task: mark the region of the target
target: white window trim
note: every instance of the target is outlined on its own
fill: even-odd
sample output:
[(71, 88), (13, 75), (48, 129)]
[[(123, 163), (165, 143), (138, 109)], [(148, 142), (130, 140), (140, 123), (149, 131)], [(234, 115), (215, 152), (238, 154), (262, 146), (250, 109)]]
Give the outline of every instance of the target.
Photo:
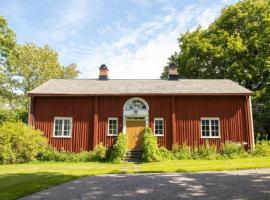
[[(154, 135), (158, 137), (163, 137), (164, 135), (164, 125), (165, 127), (164, 122), (164, 118), (154, 118)], [(157, 120), (162, 120), (163, 124), (163, 134), (155, 134), (155, 121)]]
[[(118, 134), (118, 118), (116, 117), (109, 117), (107, 123), (107, 136), (117, 136)], [(116, 127), (117, 133), (115, 134), (110, 134), (110, 133), (109, 129), (110, 131), (109, 122), (111, 120), (116, 120)]]
[[(72, 138), (73, 121), (72, 117), (54, 117), (53, 130), (53, 138)], [(60, 135), (62, 136), (55, 135), (55, 121), (57, 120), (69, 120), (71, 121), (70, 128), (70, 135), (68, 136)], [(62, 126), (62, 132), (63, 130), (64, 122)]]
[[(221, 138), (221, 133), (220, 126), (221, 128), (220, 119), (219, 117), (202, 117), (200, 120), (200, 126), (201, 134), (201, 138), (207, 139), (208, 138)], [(218, 125), (219, 123), (218, 130), (219, 135), (217, 136), (203, 136), (202, 133), (202, 120), (218, 120)], [(209, 133), (212, 134), (211, 128), (211, 124), (210, 124)], [(211, 123), (211, 121), (209, 122)]]

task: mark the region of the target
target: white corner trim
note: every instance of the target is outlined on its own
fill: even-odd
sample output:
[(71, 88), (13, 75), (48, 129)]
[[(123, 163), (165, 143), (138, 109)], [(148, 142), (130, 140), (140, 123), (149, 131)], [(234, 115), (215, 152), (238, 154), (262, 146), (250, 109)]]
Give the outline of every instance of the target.
[(252, 139), (251, 137), (252, 143), (252, 150), (255, 150), (255, 136), (254, 132), (253, 117), (252, 104), (251, 100), (251, 96), (249, 96), (249, 101), (250, 109), (249, 107), (250, 111), (251, 123)]

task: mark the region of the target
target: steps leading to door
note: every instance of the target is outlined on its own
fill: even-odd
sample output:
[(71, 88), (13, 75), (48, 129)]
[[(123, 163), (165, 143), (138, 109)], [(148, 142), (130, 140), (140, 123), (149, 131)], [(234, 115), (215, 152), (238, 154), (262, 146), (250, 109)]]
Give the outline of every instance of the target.
[(142, 162), (142, 151), (140, 150), (130, 150), (129, 152), (128, 150), (127, 156), (126, 154), (125, 160), (131, 162)]

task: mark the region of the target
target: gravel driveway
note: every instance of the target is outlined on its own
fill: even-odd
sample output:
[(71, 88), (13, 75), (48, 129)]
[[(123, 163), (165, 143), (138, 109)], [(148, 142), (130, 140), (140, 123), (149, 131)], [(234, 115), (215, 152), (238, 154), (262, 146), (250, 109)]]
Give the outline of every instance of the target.
[(270, 169), (263, 169), (259, 170), (245, 170), (237, 171), (215, 172), (193, 173), (165, 174), (147, 174), (125, 175), (111, 175), (83, 178), (60, 185), (41, 192), (40, 192), (21, 198), (25, 200), (42, 199), (54, 200), (57, 199), (63, 199), (67, 200), (71, 199), (75, 200), (80, 199), (102, 199), (106, 200), (113, 199), (125, 199), (132, 200), (136, 199), (141, 200), (145, 199), (150, 200), (164, 199), (168, 200), (177, 199), (206, 199), (210, 200), (215, 199), (233, 199), (237, 200), (242, 199), (256, 199), (260, 200), (265, 199), (270, 199)]

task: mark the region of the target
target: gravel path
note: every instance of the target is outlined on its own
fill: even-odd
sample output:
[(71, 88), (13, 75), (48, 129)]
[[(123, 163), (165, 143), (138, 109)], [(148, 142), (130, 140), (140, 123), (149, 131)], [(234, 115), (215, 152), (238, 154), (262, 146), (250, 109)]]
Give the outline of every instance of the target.
[(245, 170), (235, 171), (215, 172), (193, 173), (163, 174), (147, 174), (125, 175), (109, 175), (83, 178), (73, 181), (27, 196), (21, 199), (27, 200), (42, 199), (49, 200), (62, 199), (69, 200), (104, 199), (104, 200), (115, 199), (141, 200), (145, 199), (150, 200), (167, 199), (165, 200), (182, 199), (206, 199), (210, 200), (219, 199), (228, 199), (232, 200), (249, 199), (263, 200), (264, 199), (270, 199), (270, 169), (259, 169), (257, 170)]

